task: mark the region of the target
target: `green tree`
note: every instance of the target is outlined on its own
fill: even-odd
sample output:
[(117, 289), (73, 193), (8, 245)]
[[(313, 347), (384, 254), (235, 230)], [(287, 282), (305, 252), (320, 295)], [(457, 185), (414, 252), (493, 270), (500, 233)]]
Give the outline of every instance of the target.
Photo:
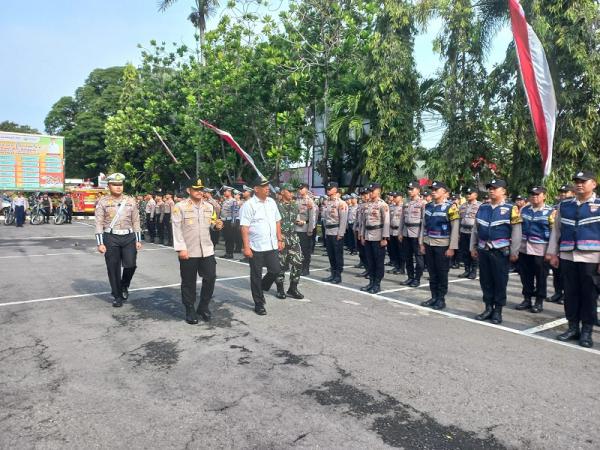
[(39, 134), (39, 131), (36, 129), (27, 125), (21, 125), (11, 121), (6, 120), (1, 122), (0, 123), (0, 131), (11, 132), (24, 133)]

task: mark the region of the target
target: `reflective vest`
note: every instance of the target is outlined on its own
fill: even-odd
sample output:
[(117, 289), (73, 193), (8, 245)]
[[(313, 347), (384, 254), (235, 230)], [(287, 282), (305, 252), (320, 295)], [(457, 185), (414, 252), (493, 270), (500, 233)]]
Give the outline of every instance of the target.
[(549, 206), (545, 205), (539, 211), (534, 211), (532, 206), (528, 205), (521, 210), (522, 226), (522, 240), (537, 244), (545, 244), (549, 243), (553, 208)]
[(511, 203), (505, 203), (494, 208), (488, 203), (481, 205), (477, 213), (476, 218), (479, 243), (478, 244), (479, 248), (485, 248), (487, 243), (493, 248), (498, 249), (510, 246), (512, 229), (511, 224), (511, 217), (513, 206)]
[(559, 206), (561, 224), (560, 251), (571, 251), (575, 250), (588, 251), (600, 251), (600, 199), (596, 198), (594, 200), (578, 205), (575, 199), (564, 200)]
[(433, 238), (449, 238), (451, 229), (450, 224), (450, 220), (448, 216), (449, 210), (453, 203), (447, 201), (441, 204), (437, 204), (433, 202), (428, 203), (425, 207), (425, 224), (424, 235)]

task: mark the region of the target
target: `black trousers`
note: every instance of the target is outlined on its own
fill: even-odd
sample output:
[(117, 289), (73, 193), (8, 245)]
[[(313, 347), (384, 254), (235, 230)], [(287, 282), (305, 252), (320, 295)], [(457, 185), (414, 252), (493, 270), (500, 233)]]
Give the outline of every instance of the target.
[(337, 235), (325, 235), (325, 244), (330, 264), (331, 270), (332, 275), (339, 274), (343, 272), (344, 261), (343, 248), (343, 239), (337, 239)]
[(353, 253), (356, 252), (356, 242), (354, 230), (354, 223), (350, 224), (348, 224), (347, 227), (345, 234), (344, 239), (345, 244), (348, 250)]
[(563, 293), (564, 289), (561, 272), (560, 267), (558, 268), (552, 268), (554, 293)]
[(541, 299), (546, 299), (547, 295), (547, 279), (549, 272), (548, 264), (544, 260), (544, 256), (537, 256), (520, 253), (518, 262), (519, 268), (519, 273), (523, 288), (522, 291), (523, 296), (529, 298), (533, 297)]
[(216, 246), (219, 242), (220, 234), (220, 230), (212, 229), (211, 227), (210, 231), (210, 235), (212, 243)]
[(598, 274), (598, 264), (590, 263), (575, 262), (563, 259), (560, 259), (560, 266), (563, 279), (565, 295), (564, 307), (567, 320), (571, 322), (580, 322), (587, 325), (595, 325), (597, 318), (597, 300), (600, 293), (600, 274)]
[(414, 237), (403, 237), (403, 244), (406, 260), (406, 269), (408, 278), (420, 281), (424, 268), (424, 256), (419, 254), (419, 247), (418, 238)]
[(397, 236), (390, 236), (388, 243), (388, 252), (390, 261), (395, 268), (398, 269), (400, 268), (400, 243)]
[(45, 207), (41, 209), (44, 216), (44, 223), (49, 223), (50, 213), (50, 209), (49, 207)]
[(172, 245), (173, 243), (172, 229), (171, 222), (171, 214), (166, 212), (163, 216), (163, 220), (162, 224), (163, 230), (163, 238), (166, 245)]
[(146, 217), (146, 225), (151, 241), (154, 241), (156, 237), (156, 218), (151, 218), (148, 214)]
[(471, 233), (460, 233), (459, 244), (459, 252), (458, 250), (459, 257), (458, 261), (463, 263), (466, 271), (474, 270), (478, 267), (477, 261), (472, 258), (470, 251), (470, 243)]
[(362, 263), (366, 270), (367, 266), (367, 259), (365, 253), (365, 248), (362, 244), (361, 239), (356, 239), (356, 244), (360, 262)]
[(238, 220), (237, 220), (233, 222), (233, 229), (235, 240), (234, 252), (239, 254), (242, 250), (243, 244), (241, 233), (240, 224)]
[(302, 264), (303, 269), (309, 269), (311, 260), (313, 245), (313, 236), (308, 236), (308, 232), (297, 232), (299, 239), (300, 246), (303, 259)]
[(485, 250), (479, 249), (478, 254), (480, 273), (480, 285), (483, 292), (483, 302), (487, 305), (506, 306), (508, 276), (509, 270), (509, 255), (510, 251), (508, 247), (504, 249)]
[(225, 242), (225, 253), (228, 255), (233, 255), (234, 250), (235, 246), (235, 235), (234, 233), (233, 222), (230, 220), (223, 222), (223, 234)]
[(66, 209), (66, 223), (71, 223), (72, 221), (73, 211), (73, 207), (71, 206), (67, 206)]
[[(281, 271), (278, 250), (259, 252), (253, 250), (253, 257), (249, 259), (251, 291), (255, 305), (263, 305), (265, 302), (263, 288), (270, 288), (278, 275)], [(262, 268), (267, 267), (267, 272), (263, 279), (262, 274)]]
[(179, 260), (180, 264), (181, 286), (182, 301), (184, 305), (193, 307), (196, 301), (197, 285), (197, 276), (202, 277), (202, 284), (200, 298), (199, 309), (207, 311), (214, 289), (216, 278), (216, 260), (214, 255), (206, 257), (196, 257), (185, 260)]
[(384, 275), (385, 256), (386, 252), (386, 247), (382, 247), (379, 240), (375, 241), (365, 241), (365, 254), (367, 262), (367, 268), (370, 278), (374, 279), (374, 281), (379, 282), (383, 279)]
[[(129, 287), (132, 278), (136, 269), (136, 263), (137, 251), (136, 246), (135, 233), (131, 233), (127, 235), (117, 235), (104, 233), (103, 240), (106, 247), (105, 260), (111, 289), (111, 293), (114, 298), (122, 298), (122, 287)], [(120, 271), (123, 266), (123, 272)]]
[(425, 257), (429, 271), (429, 281), (432, 298), (441, 300), (445, 298), (448, 290), (448, 276), (450, 265), (450, 259), (445, 254), (449, 247), (447, 246), (435, 246), (425, 245)]
[(16, 226), (21, 227), (22, 227), (25, 221), (26, 215), (24, 206), (15, 206), (15, 216)]

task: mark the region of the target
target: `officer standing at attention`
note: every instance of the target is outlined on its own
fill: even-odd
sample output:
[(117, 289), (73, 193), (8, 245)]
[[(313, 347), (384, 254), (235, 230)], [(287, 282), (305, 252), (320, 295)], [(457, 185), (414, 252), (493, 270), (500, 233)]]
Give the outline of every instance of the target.
[(137, 251), (142, 248), (141, 239), (141, 229), (138, 209), (134, 198), (123, 194), (123, 183), (126, 177), (119, 172), (106, 177), (110, 194), (102, 197), (96, 206), (95, 216), (96, 239), (99, 253), (105, 254), (105, 258), (112, 295), (114, 298), (113, 307), (121, 307), (123, 302), (129, 298), (128, 289), (136, 268)]
[[(243, 254), (249, 260), (251, 289), (257, 315), (266, 315), (264, 291), (268, 291), (281, 271), (279, 260), (279, 252), (284, 250), (284, 242), (281, 230), (281, 216), (276, 203), (269, 195), (269, 181), (263, 177), (258, 177), (253, 183), (255, 195), (245, 202), (240, 211), (240, 222), (243, 244)], [(262, 278), (262, 269), (267, 266), (267, 273)]]
[(305, 297), (298, 290), (298, 285), (303, 265), (299, 237), (295, 230), (299, 210), (298, 206), (294, 200), (294, 187), (290, 184), (282, 184), (280, 192), (281, 200), (278, 204), (281, 217), (281, 231), (284, 241), (284, 248), (279, 254), (281, 270), (276, 279), (277, 297), (284, 300), (286, 296), (284, 289), (285, 272), (289, 267), (290, 273), (290, 284), (286, 295), (296, 299), (301, 299)]
[(369, 284), (360, 290), (375, 294), (381, 291), (380, 284), (384, 276), (385, 266), (384, 268), (386, 248), (390, 234), (390, 221), (389, 208), (388, 204), (381, 199), (381, 185), (378, 183), (373, 183), (368, 187), (371, 191), (370, 196), (370, 200), (365, 209), (362, 222), (359, 227), (360, 234), (362, 243), (365, 248), (365, 254), (367, 261), (367, 267), (369, 271)]
[(145, 197), (141, 195), (137, 195), (139, 196), (136, 196), (136, 202), (138, 206), (138, 210), (140, 219), (141, 233), (141, 237), (142, 241), (145, 241), (145, 235), (146, 215), (145, 213), (146, 203)]
[(17, 196), (11, 201), (11, 206), (14, 211), (15, 215), (16, 227), (23, 227), (24, 221), (25, 223), (26, 212), (29, 207), (28, 199), (20, 191)]
[(404, 253), (406, 260), (406, 270), (408, 278), (399, 284), (416, 288), (420, 285), (420, 281), (424, 268), (424, 257), (420, 252), (418, 241), (425, 203), (420, 196), (420, 186), (418, 181), (410, 182), (408, 186), (409, 201), (404, 205), (402, 221), (402, 227), (401, 240), (403, 244)]
[[(204, 188), (203, 192), (205, 200), (212, 205), (218, 217), (220, 217), (221, 209), (220, 205), (213, 197), (214, 190), (210, 188)], [(216, 246), (219, 242), (220, 232), (214, 228), (211, 228), (210, 232), (212, 243)]]
[(363, 221), (364, 212), (370, 198), (370, 193), (368, 188), (364, 188), (359, 191), (361, 199), (357, 209), (355, 223), (353, 228), (359, 257), (359, 262), (354, 268), (364, 268), (363, 272), (356, 275), (356, 277), (368, 277), (369, 273), (367, 266), (367, 262), (365, 254), (365, 250), (360, 238), (359, 228)]
[[(546, 189), (541, 186), (530, 189), (529, 203), (520, 211), (522, 222), (522, 241), (519, 256), (519, 273), (522, 284), (523, 301), (516, 306), (516, 310), (529, 310), (533, 313), (539, 313), (543, 311), (543, 303), (547, 296), (547, 279), (549, 270), (546, 261), (544, 260), (554, 222), (555, 210), (550, 206), (545, 204), (545, 197)], [(532, 306), (532, 297), (536, 299)]]
[(220, 217), (223, 222), (223, 232), (225, 243), (225, 253), (222, 257), (226, 259), (233, 259), (233, 255), (235, 246), (234, 221), (234, 210), (236, 207), (237, 203), (232, 194), (233, 188), (227, 186), (222, 187), (223, 195), (223, 201), (221, 205)]
[(506, 201), (506, 181), (494, 178), (487, 186), (490, 202), (481, 205), (476, 215), (476, 225), (473, 229), (471, 237), (470, 246), (472, 257), (479, 260), (480, 276), (480, 285), (483, 292), (484, 312), (476, 316), (475, 320), (486, 320), (490, 319), (493, 324), (500, 324), (502, 320), (502, 309), (506, 304), (508, 276), (510, 263), (515, 263), (518, 259), (518, 254), (521, 242), (521, 220), (517, 206)]
[(448, 274), (450, 267), (450, 261), (458, 247), (459, 242), (459, 212), (457, 206), (448, 199), (449, 189), (445, 183), (436, 180), (431, 185), (433, 201), (425, 206), (419, 240), (421, 253), (425, 255), (430, 277), (429, 281), (432, 298), (420, 304), (439, 311), (446, 307), (445, 299), (448, 289)]
[(358, 197), (356, 193), (351, 193), (348, 205), (348, 225), (347, 229), (348, 243), (348, 248), (350, 255), (355, 255), (357, 251), (356, 241), (355, 236), (354, 228), (355, 228), (357, 213), (358, 205)]
[(552, 231), (547, 257), (552, 267), (560, 267), (564, 284), (565, 298), (564, 306), (568, 327), (567, 331), (557, 336), (558, 341), (579, 340), (579, 345), (588, 348), (593, 346), (592, 334), (594, 325), (597, 321), (597, 301), (600, 290), (600, 200), (594, 192), (597, 186), (596, 175), (587, 171), (580, 171), (573, 178), (576, 196), (560, 203), (556, 217), (556, 225)]
[(151, 194), (147, 194), (146, 197), (145, 215), (146, 219), (146, 225), (150, 238), (150, 242), (154, 244), (156, 236), (156, 202)]
[(401, 244), (399, 238), (403, 210), (402, 197), (398, 192), (393, 191), (389, 194), (391, 198), (390, 213), (390, 239), (388, 244), (388, 248), (393, 269), (388, 270), (387, 273), (396, 274), (401, 273), (402, 267), (402, 256), (400, 252), (400, 246)]
[(173, 246), (173, 241), (171, 220), (171, 216), (172, 210), (175, 204), (170, 193), (167, 193), (164, 198), (164, 202), (162, 206), (161, 213), (161, 221), (163, 229), (163, 234), (166, 246)]
[(298, 214), (295, 223), (295, 230), (298, 236), (302, 255), (302, 266), (301, 275), (305, 276), (309, 275), (312, 252), (312, 240), (314, 231), (316, 226), (317, 214), (317, 208), (313, 200), (308, 194), (308, 184), (301, 182), (298, 186), (297, 199), (296, 203), (298, 208)]
[(159, 245), (164, 245), (164, 228), (162, 222), (163, 215), (162, 212), (164, 203), (162, 195), (158, 194), (155, 196), (156, 206), (155, 210), (156, 216), (156, 226), (158, 238)]
[(322, 281), (338, 284), (342, 282), (341, 275), (343, 270), (344, 262), (343, 248), (345, 231), (347, 226), (348, 208), (346, 202), (340, 199), (338, 195), (338, 182), (329, 182), (326, 186), (326, 190), (328, 197), (323, 203), (322, 212), (322, 218), (325, 229), (325, 244), (330, 264), (331, 275)]
[[(174, 249), (178, 254), (180, 266), (182, 301), (186, 311), (186, 323), (191, 324), (198, 324), (198, 315), (205, 321), (210, 321), (212, 317), (209, 307), (210, 301), (213, 294), (216, 278), (216, 261), (214, 255), (214, 247), (210, 237), (210, 228), (220, 229), (223, 225), (222, 221), (217, 219), (216, 213), (212, 205), (205, 201), (202, 191), (204, 187), (202, 181), (198, 179), (190, 182), (187, 189), (189, 198), (179, 202), (173, 207), (172, 224)], [(198, 274), (202, 279), (202, 285), (198, 307), (194, 308), (196, 300)]]
[(470, 239), (475, 221), (476, 214), (481, 204), (478, 200), (478, 191), (474, 188), (468, 188), (466, 192), (468, 200), (459, 207), (460, 221), (460, 225), (459, 252), (460, 256), (459, 261), (463, 261), (465, 269), (463, 273), (458, 275), (459, 278), (463, 278), (476, 279), (477, 275), (477, 261), (471, 257), (470, 246)]

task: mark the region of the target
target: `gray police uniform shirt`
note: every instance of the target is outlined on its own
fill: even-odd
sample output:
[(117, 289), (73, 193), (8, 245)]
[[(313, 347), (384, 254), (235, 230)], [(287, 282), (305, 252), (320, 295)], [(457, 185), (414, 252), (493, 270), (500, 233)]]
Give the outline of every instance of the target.
[(343, 237), (346, 231), (348, 215), (348, 208), (346, 202), (338, 198), (331, 199), (329, 198), (324, 201), (322, 209), (322, 218), (325, 225), (325, 235), (328, 236), (336, 235), (339, 237)]
[(234, 209), (236, 205), (236, 201), (234, 198), (230, 198), (224, 200), (221, 205), (220, 218), (224, 221), (232, 221), (234, 218)]
[(381, 198), (375, 201), (371, 201), (366, 204), (362, 217), (362, 223), (360, 228), (361, 232), (361, 238), (367, 241), (380, 241), (390, 236), (390, 219), (389, 206)]
[(210, 235), (210, 230), (215, 224), (217, 217), (213, 206), (205, 200), (196, 203), (190, 199), (186, 199), (176, 204), (172, 213), (173, 245), (175, 251), (179, 251), (184, 250), (188, 252), (188, 256), (193, 258), (206, 257), (214, 255), (214, 247)]
[(395, 237), (399, 236), (401, 231), (401, 227), (403, 212), (403, 204), (395, 204), (393, 203), (390, 207), (390, 236)]
[(154, 219), (156, 211), (157, 206), (155, 200), (151, 198), (147, 203), (145, 209), (145, 213), (152, 219)]
[(317, 207), (311, 197), (306, 194), (304, 197), (298, 196), (296, 202), (298, 206), (298, 213), (295, 226), (295, 231), (308, 233), (313, 231), (316, 225), (317, 215)]
[(358, 205), (349, 205), (348, 208), (348, 224), (352, 225), (356, 222), (357, 218)]
[(401, 227), (403, 237), (415, 238), (419, 237), (422, 220), (425, 204), (424, 200), (420, 199), (415, 200), (411, 200), (406, 203), (403, 208), (402, 224)]
[(123, 194), (120, 198), (116, 198), (111, 195), (106, 195), (101, 198), (96, 205), (95, 214), (95, 229), (96, 234), (102, 234), (109, 226), (123, 202), (126, 202), (116, 222), (113, 227), (114, 231), (131, 230), (136, 233), (140, 233), (141, 231), (139, 212), (136, 202), (134, 198)]
[(482, 203), (478, 201), (473, 202), (467, 202), (459, 206), (460, 222), (460, 233), (464, 233), (471, 234), (473, 228), (475, 224), (476, 216), (478, 210), (481, 204)]

